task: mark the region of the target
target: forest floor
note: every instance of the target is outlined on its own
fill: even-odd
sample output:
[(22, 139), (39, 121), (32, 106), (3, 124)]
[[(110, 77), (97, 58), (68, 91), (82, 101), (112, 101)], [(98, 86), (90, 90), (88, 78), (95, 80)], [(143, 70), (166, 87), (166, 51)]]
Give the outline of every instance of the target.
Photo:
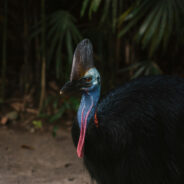
[(0, 129), (0, 184), (90, 184), (91, 182), (90, 178), (85, 169), (83, 165), (82, 160), (77, 158), (75, 149), (72, 142), (70, 132), (69, 130), (63, 130), (61, 127), (57, 132), (57, 136), (54, 138), (50, 132), (38, 132), (32, 133), (25, 131), (13, 128), (8, 128), (5, 126), (1, 126)]

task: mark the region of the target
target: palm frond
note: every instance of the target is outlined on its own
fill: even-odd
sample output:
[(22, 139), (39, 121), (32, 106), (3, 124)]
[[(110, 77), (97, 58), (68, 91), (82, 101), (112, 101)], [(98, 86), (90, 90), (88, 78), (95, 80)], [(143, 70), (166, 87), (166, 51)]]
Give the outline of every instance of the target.
[(134, 4), (121, 15), (119, 19), (120, 26), (122, 27), (119, 33), (120, 37), (125, 35), (131, 29), (136, 27), (137, 32), (135, 34), (135, 40), (140, 43), (141, 43), (143, 48), (149, 48), (149, 55), (151, 58), (158, 48), (165, 48), (170, 40), (172, 35), (179, 35), (178, 32), (184, 27), (182, 22), (182, 18), (184, 14), (184, 2), (179, 0), (174, 1), (170, 0), (165, 1), (163, 0), (158, 1), (158, 0), (153, 1), (147, 0), (139, 0)]
[(48, 40), (50, 43), (50, 48), (48, 54), (48, 59), (49, 65), (54, 57), (56, 60), (56, 77), (59, 78), (62, 76), (61, 59), (64, 54), (62, 52), (62, 48), (66, 47), (68, 64), (69, 66), (71, 63), (73, 50), (74, 46), (73, 44), (78, 42), (81, 38), (81, 36), (75, 24), (76, 20), (69, 12), (65, 11), (58, 11), (50, 15), (48, 23), (49, 27), (48, 33), (47, 36)]
[(101, 19), (100, 23), (101, 21), (101, 23), (105, 21), (105, 19), (107, 16), (109, 11), (110, 5), (111, 0), (106, 0), (105, 3), (102, 16)]
[(132, 77), (131, 77), (132, 79), (145, 75), (155, 75), (162, 74), (162, 72), (158, 65), (154, 61), (150, 60), (142, 60), (144, 61), (140, 61), (133, 64), (124, 68), (125, 69), (123, 69), (118, 72), (123, 72), (132, 71), (133, 73)]
[(89, 18), (91, 18), (92, 14), (92, 13), (97, 11), (101, 2), (101, 0), (92, 0), (90, 5), (89, 12)]
[[(111, 27), (113, 31), (114, 32), (116, 28), (117, 21), (119, 10), (121, 10), (122, 6), (119, 6), (123, 4), (120, 1), (116, 0), (108, 0), (104, 1), (100, 0), (90, 0), (92, 1), (87, 0), (83, 0), (83, 4), (81, 10), (81, 16), (83, 16), (87, 9), (87, 8), (89, 9), (88, 12), (89, 19), (93, 18), (92, 17), (92, 14), (97, 12), (100, 8), (101, 9), (100, 7), (102, 7), (101, 16), (100, 20), (100, 24), (104, 23), (109, 21), (105, 21), (110, 19)], [(99, 6), (102, 4), (103, 4), (103, 6)]]
[(112, 25), (113, 31), (115, 31), (117, 19), (117, 4), (118, 6), (117, 0), (114, 0), (112, 3)]
[(89, 0), (84, 0), (82, 5), (81, 12), (80, 11), (81, 16), (83, 16), (86, 10), (89, 3)]

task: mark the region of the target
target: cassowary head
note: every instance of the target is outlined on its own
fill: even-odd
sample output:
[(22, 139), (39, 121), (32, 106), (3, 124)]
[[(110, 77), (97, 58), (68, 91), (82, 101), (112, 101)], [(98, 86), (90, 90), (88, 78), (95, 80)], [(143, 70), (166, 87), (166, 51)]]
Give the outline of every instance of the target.
[(67, 94), (74, 93), (80, 91), (80, 92), (91, 91), (98, 85), (100, 85), (100, 76), (98, 72), (94, 66), (93, 57), (93, 48), (91, 43), (90, 40), (86, 39), (84, 39), (78, 44), (75, 50), (73, 58), (72, 71), (71, 69), (70, 81), (65, 84), (60, 91), (60, 94)]
[(60, 92), (61, 94), (65, 93), (66, 94), (73, 92), (81, 91), (82, 93), (82, 97), (80, 105), (78, 111), (77, 116), (78, 124), (80, 128), (80, 134), (77, 149), (77, 153), (79, 157), (83, 157), (84, 149), (84, 144), (86, 132), (88, 126), (87, 126), (90, 120), (94, 117), (98, 101), (100, 94), (100, 76), (98, 72), (94, 66), (93, 59), (93, 50), (91, 42), (87, 39), (85, 39), (78, 44), (74, 54), (71, 74), (70, 79), (70, 81), (66, 83), (63, 87)]

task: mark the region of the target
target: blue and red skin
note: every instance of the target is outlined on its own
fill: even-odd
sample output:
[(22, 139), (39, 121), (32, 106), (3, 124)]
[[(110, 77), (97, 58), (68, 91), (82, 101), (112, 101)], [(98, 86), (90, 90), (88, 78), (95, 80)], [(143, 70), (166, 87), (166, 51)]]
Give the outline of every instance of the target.
[(100, 84), (97, 85), (93, 86), (92, 86), (89, 88), (83, 89), (84, 92), (83, 93), (77, 115), (78, 123), (78, 124), (80, 128), (80, 135), (78, 143), (77, 150), (78, 157), (83, 157), (83, 148), (84, 146), (86, 129), (91, 118), (94, 117), (94, 122), (96, 126), (98, 126), (98, 122), (97, 117), (95, 113), (96, 109), (100, 96)]

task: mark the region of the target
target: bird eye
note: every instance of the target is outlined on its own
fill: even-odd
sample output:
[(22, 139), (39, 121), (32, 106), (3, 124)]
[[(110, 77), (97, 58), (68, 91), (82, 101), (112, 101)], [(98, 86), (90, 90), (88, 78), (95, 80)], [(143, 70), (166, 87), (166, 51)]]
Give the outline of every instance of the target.
[(87, 82), (91, 82), (92, 78), (93, 77), (86, 77), (85, 80)]

